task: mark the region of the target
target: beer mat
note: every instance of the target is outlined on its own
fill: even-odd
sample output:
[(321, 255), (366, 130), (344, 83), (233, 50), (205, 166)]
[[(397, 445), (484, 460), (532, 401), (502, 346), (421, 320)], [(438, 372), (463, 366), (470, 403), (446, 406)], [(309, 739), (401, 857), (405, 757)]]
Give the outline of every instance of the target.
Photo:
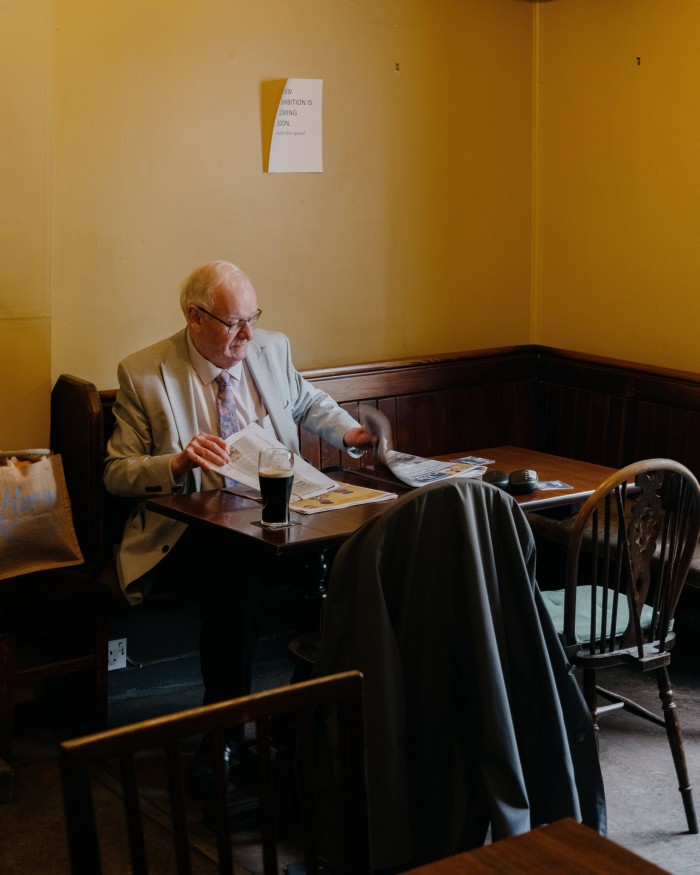
[(476, 456), (466, 456), (450, 460), (453, 462), (474, 465), (487, 465), (496, 463), (494, 459)]
[(258, 520), (254, 521), (251, 521), (251, 525), (253, 525), (271, 532), (282, 530), (294, 526), (299, 526), (303, 524), (301, 521), (296, 521), (290, 520), (290, 522), (286, 524), (273, 527), (263, 526), (262, 522)]
[(543, 480), (538, 482), (537, 489), (543, 491), (549, 491), (570, 490), (574, 487), (560, 480)]

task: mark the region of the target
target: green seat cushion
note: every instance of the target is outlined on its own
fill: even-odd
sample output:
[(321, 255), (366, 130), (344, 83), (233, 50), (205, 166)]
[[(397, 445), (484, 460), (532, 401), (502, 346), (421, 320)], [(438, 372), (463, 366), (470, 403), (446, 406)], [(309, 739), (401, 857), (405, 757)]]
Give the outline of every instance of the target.
[[(577, 592), (575, 632), (576, 642), (566, 642), (563, 635), (564, 625), (564, 610), (565, 590), (542, 591), (542, 595), (546, 606), (561, 641), (566, 649), (567, 644), (577, 647), (590, 642), (591, 612), (591, 586), (581, 586)], [(627, 602), (624, 597), (619, 597), (615, 633), (619, 637), (627, 627), (629, 618), (629, 612)], [(600, 620), (602, 616), (602, 609), (604, 588), (596, 586), (596, 627), (600, 628)], [(651, 606), (645, 605), (642, 611), (641, 620), (642, 629), (648, 629), (651, 625), (653, 610)], [(612, 598), (609, 592), (608, 597), (607, 613), (609, 621), (612, 614)]]

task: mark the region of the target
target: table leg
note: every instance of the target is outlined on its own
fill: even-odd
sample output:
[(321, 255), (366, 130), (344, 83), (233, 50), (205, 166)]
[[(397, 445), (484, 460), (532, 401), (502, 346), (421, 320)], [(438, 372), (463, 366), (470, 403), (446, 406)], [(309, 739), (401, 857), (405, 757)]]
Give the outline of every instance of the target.
[(301, 593), (301, 606), (298, 616), (299, 635), (289, 643), (289, 654), (294, 665), (294, 671), (291, 679), (292, 683), (309, 679), (312, 672), (320, 641), (320, 635), (323, 624), (323, 614), (328, 580), (335, 551), (327, 549), (303, 555), (298, 561), (295, 571), (295, 584)]
[(301, 602), (298, 618), (297, 626), (300, 633), (318, 632), (323, 626), (323, 612), (327, 588), (334, 552), (330, 549), (326, 549), (307, 553), (289, 560), (291, 564), (287, 569), (288, 581), (300, 592)]

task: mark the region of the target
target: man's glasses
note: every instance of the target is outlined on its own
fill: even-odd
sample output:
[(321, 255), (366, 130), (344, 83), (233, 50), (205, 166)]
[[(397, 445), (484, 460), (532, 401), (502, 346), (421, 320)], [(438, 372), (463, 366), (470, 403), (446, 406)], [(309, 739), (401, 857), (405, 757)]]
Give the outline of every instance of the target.
[(247, 325), (251, 327), (254, 326), (259, 319), (262, 313), (263, 312), (259, 309), (250, 317), (246, 319), (240, 319), (230, 324), (199, 305), (195, 305), (197, 309), (219, 322), (227, 328), (229, 334), (233, 332), (235, 334), (239, 333)]

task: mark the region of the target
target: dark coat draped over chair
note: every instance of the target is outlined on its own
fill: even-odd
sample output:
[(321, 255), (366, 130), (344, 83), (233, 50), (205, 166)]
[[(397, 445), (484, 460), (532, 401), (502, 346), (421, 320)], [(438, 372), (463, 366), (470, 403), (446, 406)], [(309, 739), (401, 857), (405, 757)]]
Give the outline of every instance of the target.
[[(414, 865), (483, 844), (490, 823), (494, 841), (567, 816), (606, 833), (605, 801), (591, 717), (544, 605), (535, 578), (535, 545), (528, 522), (516, 502), (503, 491), (475, 480), (451, 479), (409, 493), (355, 534), (337, 553), (329, 583), (324, 627), (315, 676), (357, 667), (365, 676), (368, 779), (373, 867), (380, 869), (410, 863)], [(326, 808), (332, 818), (332, 798)]]

